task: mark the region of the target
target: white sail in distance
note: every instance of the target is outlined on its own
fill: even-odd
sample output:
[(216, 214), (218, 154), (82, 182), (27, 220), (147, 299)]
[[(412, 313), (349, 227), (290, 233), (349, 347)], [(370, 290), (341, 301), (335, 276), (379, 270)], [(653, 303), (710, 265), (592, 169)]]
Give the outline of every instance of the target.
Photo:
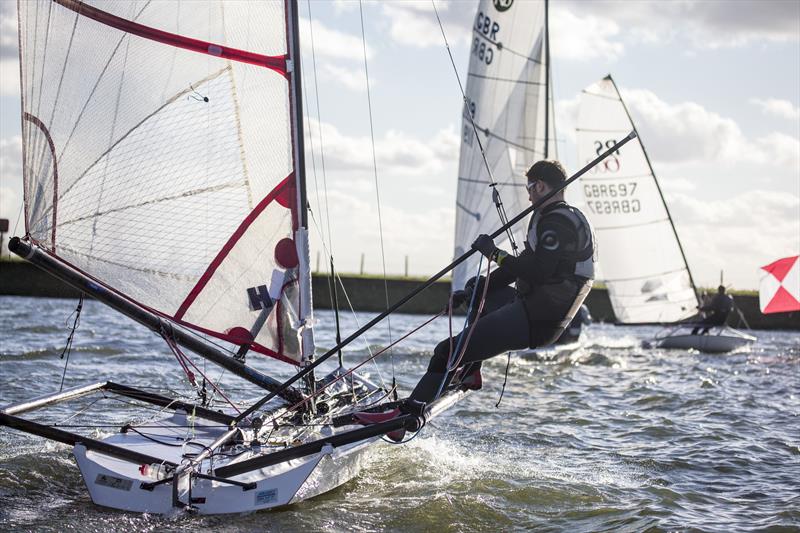
[(61, 261), (85, 273), (107, 290), (113, 291), (166, 318), (203, 333), (297, 365), (313, 349), (313, 339), (304, 324), (310, 323), (311, 307), (308, 256), (297, 133), (297, 113), (285, 3), (216, 0), (131, 1), (30, 0), (19, 3), (22, 84), (25, 222), (27, 237)]
[[(541, 0), (519, 1), (480, 0), (472, 29), (471, 51), (465, 92), (467, 100), (462, 109), (461, 143), (457, 193), (454, 256), (458, 257), (468, 250), (476, 237), (482, 233), (491, 234), (503, 224), (492, 200), (491, 182), (493, 178), (509, 219), (529, 206), (525, 173), (536, 160), (555, 157), (555, 140), (551, 100), (546, 97), (546, 32), (545, 2)], [(479, 258), (476, 253), (454, 269), (452, 283), (454, 289), (461, 288), (468, 279), (476, 274)], [(511, 229), (517, 245), (522, 248), (526, 233), (526, 226), (520, 222)], [(496, 243), (511, 252), (507, 237), (499, 237)], [(549, 114), (548, 135), (545, 135), (545, 109)], [(481, 145), (485, 153), (486, 163), (480, 150)]]
[[(698, 303), (692, 278), (666, 204), (640, 136), (617, 152), (610, 156), (581, 178), (581, 188), (585, 198), (585, 212), (596, 232), (600, 268), (618, 323), (674, 322), (695, 314)], [(577, 122), (577, 147), (580, 166), (589, 162), (635, 128), (613, 80), (608, 76), (582, 91)]]

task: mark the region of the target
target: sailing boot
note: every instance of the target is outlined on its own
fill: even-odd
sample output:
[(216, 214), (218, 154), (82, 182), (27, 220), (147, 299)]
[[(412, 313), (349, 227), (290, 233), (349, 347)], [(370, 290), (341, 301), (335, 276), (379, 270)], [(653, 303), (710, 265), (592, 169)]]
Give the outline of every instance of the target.
[(482, 378), (480, 366), (461, 379), (461, 383), (466, 389), (471, 390), (480, 390), (482, 387)]
[[(365, 425), (371, 425), (392, 420), (403, 414), (399, 408), (396, 408), (389, 411), (379, 412), (358, 412), (353, 414), (354, 419), (360, 424)], [(402, 441), (407, 431), (403, 428), (386, 433), (387, 437), (396, 442)]]

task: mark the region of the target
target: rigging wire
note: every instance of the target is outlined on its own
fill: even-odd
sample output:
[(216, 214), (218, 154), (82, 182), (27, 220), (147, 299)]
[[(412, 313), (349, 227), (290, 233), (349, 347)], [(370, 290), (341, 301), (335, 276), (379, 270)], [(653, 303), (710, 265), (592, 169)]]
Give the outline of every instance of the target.
[[(475, 287), (472, 292), (470, 303), (462, 331), (459, 335), (458, 341), (453, 351), (452, 335), (450, 341), (450, 351), (442, 380), (437, 390), (435, 398), (440, 397), (449, 378), (450, 374), (458, 368), (470, 342), (472, 334), (483, 309), (488, 291), (489, 282), (491, 271), (491, 261), (487, 261), (486, 272), (486, 276), (483, 283), (482, 292), (478, 306), (473, 318), (473, 310), (476, 302), (477, 288), (477, 281)], [(481, 270), (484, 257), (480, 257), (476, 277), (477, 280)], [(449, 305), (452, 309), (452, 297)], [(452, 314), (450, 314), (450, 322), (452, 323)], [(450, 327), (452, 332), (452, 325)]]
[[(375, 144), (373, 118), (366, 46), (365, 27), (363, 13), (363, 1), (359, 0), (359, 8), (361, 28), (363, 57), (364, 61), (365, 77), (368, 107), (372, 156), (378, 219), (378, 223), (381, 253), (384, 287), (386, 309), (390, 308), (389, 307), (388, 283), (387, 279), (385, 253), (379, 185)], [(390, 350), (390, 358), (391, 362), (393, 386), (396, 386), (395, 372), (394, 351)], [(391, 314), (387, 318), (387, 325), (389, 344), (392, 345)]]
[(396, 340), (390, 345), (385, 347), (371, 356), (329, 382), (326, 383), (307, 397), (290, 406), (282, 413), (273, 417), (269, 422), (275, 422), (279, 418), (289, 412), (302, 406), (312, 398), (317, 396), (328, 387), (334, 384), (352, 374), (357, 370), (369, 362), (374, 362), (375, 358), (387, 351), (391, 350), (392, 347), (426, 326), (444, 314), (447, 310), (442, 310)]
[(62, 391), (68, 366), (70, 353), (71, 353), (74, 337), (76, 330), (80, 324), (80, 317), (84, 301), (84, 295), (82, 292), (80, 295), (78, 304), (75, 310), (66, 318), (67, 322), (74, 313), (75, 317), (66, 344), (60, 355), (60, 360), (66, 358), (60, 384), (59, 391), (60, 393)]
[[(325, 215), (327, 228), (329, 248), (330, 278), (334, 278), (335, 272), (333, 253), (333, 245), (330, 218), (330, 212), (326, 170), (325, 165), (321, 112), (319, 97), (318, 79), (316, 61), (315, 47), (313, 29), (313, 18), (311, 6), (311, 1), (307, 0), (307, 4), (309, 15), (309, 31), (312, 55), (312, 69), (314, 73), (314, 78), (315, 98), (317, 114), (317, 127), (319, 139), (319, 148), (323, 181), (323, 185), (325, 204)], [(331, 301), (335, 316), (337, 344), (339, 345), (341, 336), (339, 324), (339, 312), (336, 295), (337, 289), (335, 279), (329, 279), (329, 288), (331, 297)], [(316, 167), (313, 155), (313, 143), (312, 145), (312, 162), (314, 170), (315, 182), (316, 188)], [(343, 363), (342, 350), (339, 350), (339, 359), (340, 367)], [(318, 205), (322, 206), (319, 202), (319, 192), (317, 188)], [(309, 135), (310, 139), (314, 135)], [(322, 240), (324, 246), (324, 236)]]
[[(338, 282), (341, 287), (352, 316), (356, 323), (358, 329), (361, 328), (360, 322), (356, 314), (353, 306), (343, 282), (337, 273), (332, 273), (332, 281), (334, 285)], [(314, 215), (313, 211), (309, 210), (312, 221), (325, 251), (328, 255), (328, 250), (324, 240), (320, 226)], [(386, 388), (386, 384), (381, 371), (376, 363), (374, 366), (383, 387)], [(365, 346), (369, 354), (372, 355), (372, 351), (371, 344), (367, 335), (365, 333), (364, 338)]]
[[(497, 188), (497, 184), (492, 172), (486, 156), (485, 151), (470, 109), (470, 103), (467, 97), (456, 66), (438, 11), (435, 4), (435, 0), (431, 0), (434, 11), (458, 84), (466, 110), (466, 115), (469, 119), (476, 140), (491, 183), (488, 187), (492, 187), (492, 199), (496, 207), (502, 225), (508, 224), (508, 218)], [(517, 255), (518, 251), (518, 247), (514, 238), (511, 228), (507, 228), (506, 233), (512, 248), (512, 254)]]

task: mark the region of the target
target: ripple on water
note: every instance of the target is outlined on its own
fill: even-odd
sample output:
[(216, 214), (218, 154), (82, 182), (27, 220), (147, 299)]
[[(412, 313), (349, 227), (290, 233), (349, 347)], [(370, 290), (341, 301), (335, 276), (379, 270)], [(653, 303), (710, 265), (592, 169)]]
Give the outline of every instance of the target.
[[(143, 516), (108, 510), (91, 504), (67, 447), (0, 429), (0, 529), (28, 531), (109, 530), (154, 531), (258, 531), (262, 530), (311, 531), (533, 530), (540, 531), (742, 530), (795, 527), (799, 524), (800, 442), (798, 438), (800, 335), (765, 331), (751, 352), (722, 356), (642, 348), (640, 342), (652, 337), (656, 329), (594, 325), (587, 330), (585, 347), (554, 358), (512, 359), (503, 401), (495, 408), (506, 371), (506, 358), (497, 358), (484, 365), (484, 388), (429, 425), (408, 445), (382, 445), (369, 454), (363, 475), (342, 487), (313, 500), (268, 513), (229, 517)], [(86, 302), (66, 377), (67, 387), (105, 379), (131, 384), (186, 391), (180, 370), (161, 339), (94, 302)], [(21, 299), (13, 300), (14, 313), (0, 305), (0, 326), (6, 334), (0, 349), (0, 403), (15, 402), (58, 389), (65, 362), (57, 358), (69, 332), (63, 327), (76, 302)], [(373, 379), (391, 381), (393, 365), (403, 394), (408, 392), (427, 364), (433, 346), (447, 334), (447, 321), (436, 321), (395, 352), (394, 362), (384, 358), (368, 370)], [(128, 404), (102, 403), (96, 416), (102, 422), (138, 415)], [(320, 346), (333, 346), (332, 314), (321, 310), (316, 333)], [(224, 388), (242, 398), (256, 398), (261, 392), (225, 374)], [(393, 316), (393, 337), (423, 321), (419, 316)], [(270, 375), (286, 375), (288, 370), (262, 357), (251, 361)], [(369, 340), (373, 347), (386, 345), (389, 335), (383, 330)], [(363, 344), (345, 356), (349, 363), (368, 352)], [(66, 420), (73, 408), (55, 408), (53, 420)], [(354, 331), (357, 321), (346, 317), (342, 331)], [(373, 317), (363, 313), (360, 324)]]

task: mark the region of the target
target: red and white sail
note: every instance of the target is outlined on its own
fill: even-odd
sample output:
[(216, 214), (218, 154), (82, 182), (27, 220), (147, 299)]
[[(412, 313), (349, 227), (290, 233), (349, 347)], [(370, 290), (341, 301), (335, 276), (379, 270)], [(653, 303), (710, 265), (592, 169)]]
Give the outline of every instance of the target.
[(761, 275), (759, 295), (760, 311), (765, 314), (785, 312), (800, 311), (800, 256), (797, 255), (776, 260), (768, 265), (761, 267)]
[(56, 257), (94, 278), (98, 283), (162, 315), (208, 334), (296, 364), (312, 352), (310, 280), (301, 190), (294, 75), (286, 3), (239, 0), (103, 1), (95, 0), (27, 0), (19, 3), (23, 122), (25, 220), (28, 237)]
[[(555, 158), (555, 140), (551, 100), (547, 98), (545, 78), (545, 4), (543, 0), (509, 1), (480, 0), (473, 25), (470, 58), (465, 92), (467, 100), (462, 110), (461, 142), (457, 194), (454, 256), (458, 257), (464, 253), (479, 234), (493, 232), (502, 225), (494, 203), (490, 186), (493, 178), (509, 219), (529, 206), (525, 173), (534, 162), (547, 156)], [(475, 254), (453, 269), (453, 288), (461, 288), (469, 277), (475, 276), (480, 255)], [(521, 247), (526, 237), (526, 225), (521, 223), (512, 228), (515, 241)], [(545, 134), (545, 113), (550, 113), (550, 121)], [(509, 244), (498, 239), (498, 245), (510, 251)]]

